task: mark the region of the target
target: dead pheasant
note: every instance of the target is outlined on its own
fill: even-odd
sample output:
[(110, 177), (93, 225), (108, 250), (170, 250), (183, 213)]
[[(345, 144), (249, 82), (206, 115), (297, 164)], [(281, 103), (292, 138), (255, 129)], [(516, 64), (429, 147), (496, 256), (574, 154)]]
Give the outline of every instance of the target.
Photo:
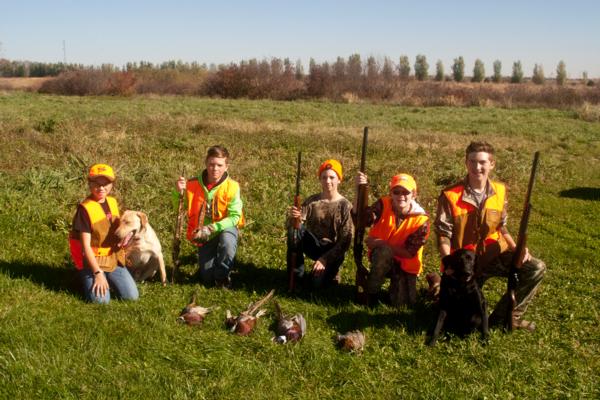
[(181, 323), (185, 323), (189, 325), (200, 325), (203, 321), (206, 315), (212, 311), (212, 308), (207, 308), (200, 306), (196, 304), (197, 291), (195, 291), (192, 296), (189, 304), (184, 307), (176, 321)]
[(288, 342), (297, 342), (304, 337), (306, 330), (306, 322), (303, 316), (298, 313), (292, 316), (291, 318), (284, 315), (278, 303), (274, 301), (276, 313), (276, 337), (272, 338), (274, 342), (282, 344)]
[(260, 310), (258, 309), (270, 300), (274, 293), (272, 289), (265, 297), (249, 305), (247, 309), (234, 318), (229, 310), (227, 310), (225, 324), (230, 331), (242, 336), (250, 334), (256, 325), (258, 318), (266, 314), (266, 310)]
[(359, 352), (363, 350), (365, 343), (365, 337), (363, 333), (358, 330), (348, 332), (343, 335), (337, 335), (336, 338), (338, 346), (342, 349), (347, 351), (354, 352)]

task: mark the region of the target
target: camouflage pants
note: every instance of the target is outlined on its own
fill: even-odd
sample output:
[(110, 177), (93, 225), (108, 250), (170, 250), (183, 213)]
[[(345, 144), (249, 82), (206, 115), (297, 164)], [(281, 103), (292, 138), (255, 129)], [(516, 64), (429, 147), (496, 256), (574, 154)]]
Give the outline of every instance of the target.
[(389, 275), (390, 281), (389, 292), (391, 304), (396, 307), (404, 305), (414, 305), (416, 302), (416, 275), (407, 273), (402, 270), (399, 264), (394, 260), (392, 249), (386, 246), (375, 248), (371, 253), (371, 268), (367, 280), (367, 294), (375, 294), (379, 291), (385, 280)]
[[(532, 257), (528, 262), (524, 263), (518, 271), (518, 284), (515, 291), (516, 303), (514, 314), (515, 319), (520, 319), (525, 312), (536, 292), (544, 276), (546, 270), (546, 266), (544, 262), (538, 259)], [(508, 277), (513, 254), (512, 252), (504, 252), (482, 268), (481, 274), (477, 280), (481, 288), (486, 280), (492, 277)], [(496, 306), (490, 317), (490, 325), (504, 320), (503, 319), (512, 303), (507, 292), (506, 292), (499, 301)]]

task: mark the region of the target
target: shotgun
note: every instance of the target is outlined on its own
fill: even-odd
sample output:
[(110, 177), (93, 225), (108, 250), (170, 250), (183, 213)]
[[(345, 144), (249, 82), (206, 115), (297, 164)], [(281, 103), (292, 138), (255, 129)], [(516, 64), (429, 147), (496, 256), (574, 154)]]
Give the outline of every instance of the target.
[[(356, 273), (355, 280), (357, 301), (362, 304), (366, 304), (367, 301), (366, 286), (368, 271), (363, 264), (363, 245), (365, 230), (365, 212), (368, 205), (368, 184), (363, 184), (358, 186), (357, 199), (356, 222), (354, 233), (353, 252), (356, 268)], [(360, 172), (365, 173), (366, 154), (368, 135), (368, 127), (364, 128), (360, 168)]]
[(518, 236), (515, 250), (511, 262), (507, 285), (507, 293), (511, 302), (504, 320), (504, 327), (507, 332), (512, 331), (513, 327), (514, 310), (516, 306), (516, 298), (515, 293), (518, 282), (518, 269), (522, 266), (525, 255), (528, 225), (531, 208), (531, 197), (539, 160), (539, 151), (535, 152), (529, 181), (519, 228)]
[[(179, 271), (180, 260), (179, 257), (181, 241), (181, 237), (183, 229), (183, 223), (185, 210), (184, 206), (185, 194), (185, 188), (179, 192), (178, 207), (174, 232), (172, 251), (173, 269), (171, 278), (171, 282), (175, 283), (176, 279), (176, 275), (178, 275)], [(185, 176), (185, 169), (182, 170), (181, 176)]]
[[(291, 253), (290, 262), (288, 266), (288, 290), (292, 293), (295, 289), (295, 284), (297, 264), (297, 258), (298, 252), (303, 250), (300, 249), (299, 236), (298, 232), (301, 225), (301, 217), (294, 219), (292, 227), (290, 231), (291, 237), (289, 240), (292, 245), (292, 249)], [(301, 152), (298, 152), (297, 161), (296, 182), (296, 186), (294, 200), (294, 207), (300, 209), (301, 207), (300, 191), (301, 171)]]

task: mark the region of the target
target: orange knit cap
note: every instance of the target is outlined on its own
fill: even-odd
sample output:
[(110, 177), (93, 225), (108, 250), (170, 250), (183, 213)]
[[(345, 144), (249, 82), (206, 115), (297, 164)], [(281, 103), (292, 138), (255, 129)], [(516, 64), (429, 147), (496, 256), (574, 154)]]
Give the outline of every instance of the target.
[(331, 169), (337, 174), (341, 182), (343, 178), (342, 167), (340, 162), (334, 159), (328, 159), (322, 163), (318, 170), (318, 172), (317, 176), (320, 178), (321, 174), (324, 170)]

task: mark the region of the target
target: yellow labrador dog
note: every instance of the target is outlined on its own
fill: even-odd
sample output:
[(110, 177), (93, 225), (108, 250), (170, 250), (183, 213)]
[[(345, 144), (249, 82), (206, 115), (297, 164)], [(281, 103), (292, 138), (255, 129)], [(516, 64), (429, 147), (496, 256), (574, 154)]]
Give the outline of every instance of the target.
[(148, 222), (148, 216), (143, 212), (127, 210), (121, 216), (119, 225), (115, 232), (120, 240), (119, 246), (125, 249), (126, 254), (127, 266), (132, 274), (133, 278), (137, 281), (143, 281), (152, 277), (159, 271), (162, 284), (165, 286), (167, 281), (164, 262), (161, 245), (155, 232)]

